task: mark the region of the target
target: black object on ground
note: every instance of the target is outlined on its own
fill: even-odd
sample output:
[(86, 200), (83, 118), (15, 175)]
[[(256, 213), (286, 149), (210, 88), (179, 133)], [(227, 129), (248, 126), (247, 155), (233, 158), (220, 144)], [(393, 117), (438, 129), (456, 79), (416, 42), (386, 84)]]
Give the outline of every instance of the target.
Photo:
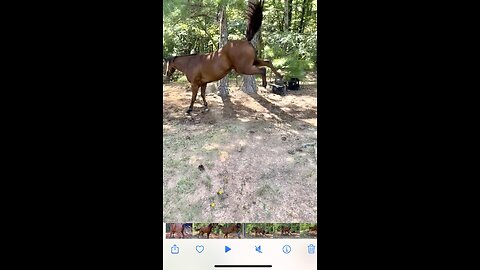
[(281, 84), (271, 84), (272, 88), (272, 92), (279, 95), (284, 96), (287, 94), (287, 90), (285, 85), (283, 84), (279, 85)]
[(297, 78), (291, 78), (288, 82), (288, 90), (299, 90), (300, 86), (299, 88), (299, 79)]

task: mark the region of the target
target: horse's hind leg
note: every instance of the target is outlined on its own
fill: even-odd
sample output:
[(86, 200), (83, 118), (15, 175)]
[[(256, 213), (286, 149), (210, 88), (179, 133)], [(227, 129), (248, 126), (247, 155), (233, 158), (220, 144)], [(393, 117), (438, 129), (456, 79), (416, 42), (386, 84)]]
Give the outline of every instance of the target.
[(249, 66), (245, 68), (237, 68), (237, 73), (239, 73), (245, 75), (258, 75), (258, 74), (262, 75), (263, 85), (265, 88), (266, 84), (266, 69), (264, 68), (260, 68), (254, 65), (253, 66)]
[(195, 102), (198, 91), (199, 86), (194, 84), (191, 85), (192, 91), (192, 98), (191, 103), (188, 110), (187, 109), (187, 113), (190, 113), (193, 109), (194, 102)]
[(205, 97), (206, 88), (207, 84), (205, 84), (201, 86), (201, 95), (204, 103), (205, 109), (206, 110), (208, 110), (208, 105), (206, 101), (206, 95)]
[(271, 62), (272, 61), (256, 59), (255, 58), (254, 65), (259, 66), (266, 66), (270, 68), (279, 78), (283, 78), (283, 76), (279, 73), (278, 72), (274, 67)]
[(261, 74), (262, 78), (262, 86), (265, 87), (267, 86), (266, 73), (266, 68), (264, 67), (260, 68), (258, 68), (264, 72)]

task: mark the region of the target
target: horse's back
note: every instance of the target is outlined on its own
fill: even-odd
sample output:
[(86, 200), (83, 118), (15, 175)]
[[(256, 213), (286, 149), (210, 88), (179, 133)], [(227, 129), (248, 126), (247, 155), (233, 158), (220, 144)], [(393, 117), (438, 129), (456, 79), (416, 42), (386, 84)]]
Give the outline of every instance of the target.
[(174, 231), (179, 230), (179, 231), (183, 230), (183, 223), (175, 223), (171, 224), (171, 230)]
[(255, 49), (249, 41), (245, 40), (232, 40), (227, 42), (224, 46), (217, 51), (209, 54), (199, 55), (191, 62), (189, 69), (186, 73), (188, 81), (199, 86), (210, 82), (217, 81), (226, 76), (231, 69), (241, 70), (252, 65), (256, 57), (256, 53)]
[(222, 48), (218, 51), (205, 55), (203, 55), (197, 59), (197, 64), (192, 68), (191, 77), (192, 77), (190, 82), (194, 82), (200, 85), (214, 81), (220, 80), (228, 74), (232, 67), (232, 63), (227, 51)]
[(255, 49), (251, 43), (249, 41), (245, 40), (232, 40), (230, 41), (229, 41), (223, 46), (221, 50), (225, 50), (226, 53), (230, 55), (236, 55), (245, 54), (250, 55), (253, 51), (253, 55), (255, 58)]
[(256, 50), (250, 42), (246, 40), (233, 40), (227, 42), (222, 48), (229, 59), (231, 63), (233, 68), (234, 68), (238, 71), (252, 66), (256, 58)]

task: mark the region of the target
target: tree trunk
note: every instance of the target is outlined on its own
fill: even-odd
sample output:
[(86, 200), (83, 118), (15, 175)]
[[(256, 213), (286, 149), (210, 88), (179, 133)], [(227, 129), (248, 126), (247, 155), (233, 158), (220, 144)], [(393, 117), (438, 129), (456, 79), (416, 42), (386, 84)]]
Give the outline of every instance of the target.
[(259, 29), (258, 33), (259, 37), (258, 46), (257, 44), (258, 51), (257, 49), (258, 54), (257, 57), (261, 59), (265, 58), (263, 56), (264, 45), (261, 33), (261, 29)]
[(305, 11), (307, 7), (306, 2), (307, 4), (307, 0), (303, 0), (301, 16), (300, 24), (299, 29), (299, 33), (303, 33), (304, 25), (304, 23)]
[(309, 0), (307, 6), (306, 15), (304, 23), (304, 29), (306, 25), (308, 25), (309, 20), (310, 21), (312, 14), (312, 0)]
[(292, 1), (294, 0), (289, 0), (288, 3), (289, 4), (288, 11), (289, 12), (288, 17), (288, 26), (287, 31), (291, 30), (290, 29), (292, 18), (292, 8), (293, 10)]
[(285, 32), (288, 31), (289, 25), (289, 0), (285, 0), (284, 3), (285, 4), (284, 9), (285, 7), (284, 14), (284, 29), (283, 29)]
[[(220, 33), (219, 44), (219, 48), (223, 47), (227, 42), (228, 40), (227, 21), (226, 14), (226, 10), (225, 6), (221, 6), (220, 21)], [(218, 83), (218, 85), (219, 95), (224, 97), (228, 95), (228, 73), (227, 76), (221, 79)]]
[[(255, 93), (257, 92), (257, 88), (255, 78), (256, 75), (243, 75), (243, 84), (241, 88), (241, 90), (247, 93)], [(256, 49), (259, 38), (260, 32), (260, 31), (258, 31), (253, 38), (251, 42)]]

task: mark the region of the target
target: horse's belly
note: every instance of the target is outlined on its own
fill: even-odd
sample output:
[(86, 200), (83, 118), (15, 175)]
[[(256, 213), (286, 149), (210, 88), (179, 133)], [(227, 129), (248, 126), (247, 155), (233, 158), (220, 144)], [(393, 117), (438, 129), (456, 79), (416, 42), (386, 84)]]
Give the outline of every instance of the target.
[(224, 72), (219, 71), (207, 74), (201, 74), (203, 75), (201, 80), (202, 80), (203, 83), (207, 83), (216, 81), (220, 80), (226, 76), (229, 72), (231, 70), (226, 70), (228, 71), (222, 71)]

